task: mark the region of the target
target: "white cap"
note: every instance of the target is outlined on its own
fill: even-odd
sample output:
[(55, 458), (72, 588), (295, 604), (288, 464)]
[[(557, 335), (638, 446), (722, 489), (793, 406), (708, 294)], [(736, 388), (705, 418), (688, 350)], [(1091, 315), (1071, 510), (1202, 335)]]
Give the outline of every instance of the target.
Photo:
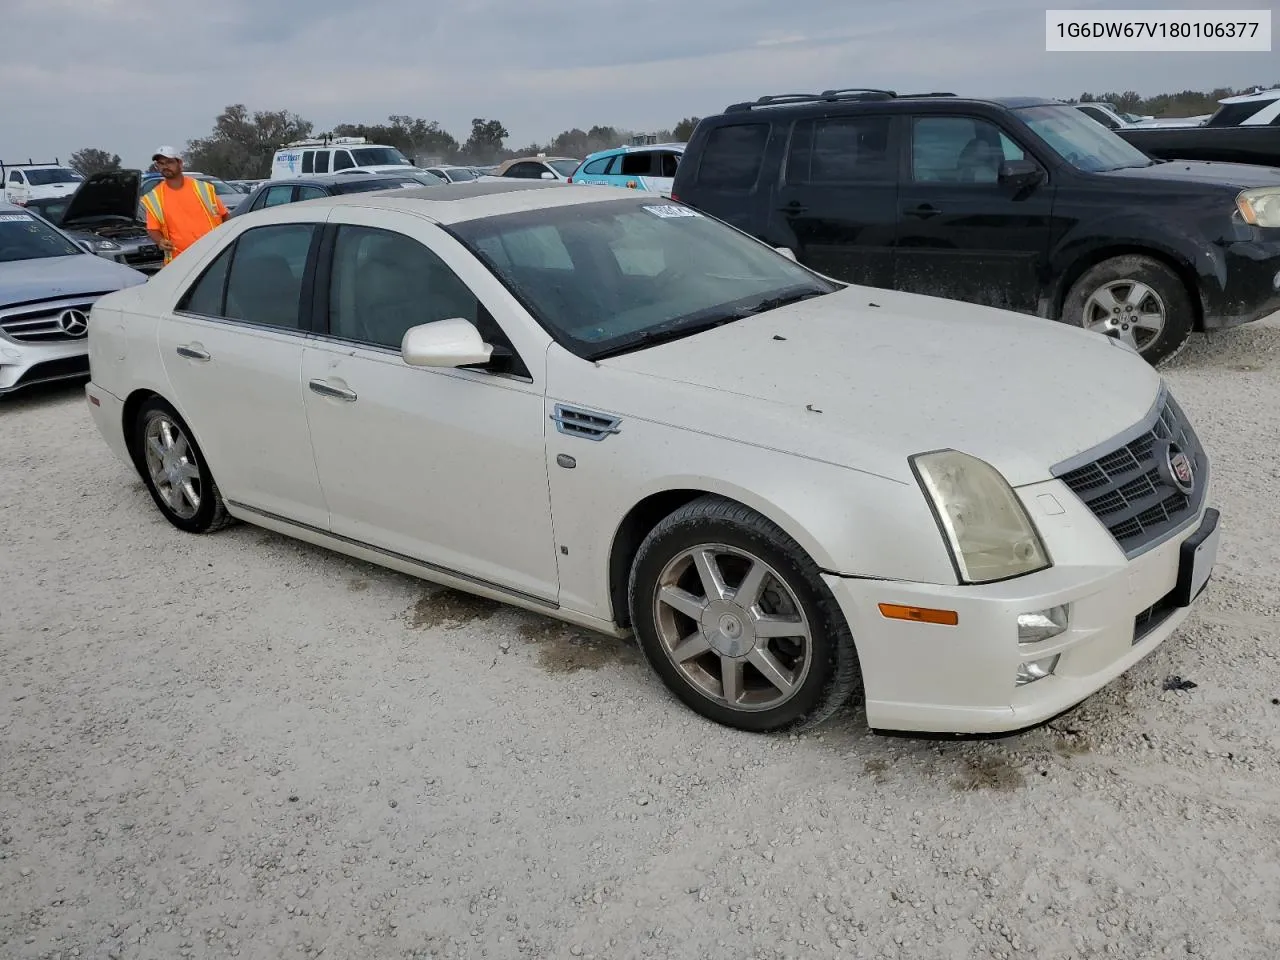
[(181, 159), (181, 154), (173, 147), (169, 145), (162, 145), (153, 152), (152, 160), (167, 159)]

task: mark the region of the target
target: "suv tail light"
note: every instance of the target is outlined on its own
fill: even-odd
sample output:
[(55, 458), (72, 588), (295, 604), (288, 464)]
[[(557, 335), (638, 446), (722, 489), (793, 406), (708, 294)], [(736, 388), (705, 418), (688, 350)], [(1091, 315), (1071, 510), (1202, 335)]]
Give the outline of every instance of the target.
[(670, 194), (670, 198), (674, 201), (679, 202), (679, 197), (673, 190)]
[(567, 183), (572, 183), (574, 182), (573, 177), (572, 175), (567, 178)]

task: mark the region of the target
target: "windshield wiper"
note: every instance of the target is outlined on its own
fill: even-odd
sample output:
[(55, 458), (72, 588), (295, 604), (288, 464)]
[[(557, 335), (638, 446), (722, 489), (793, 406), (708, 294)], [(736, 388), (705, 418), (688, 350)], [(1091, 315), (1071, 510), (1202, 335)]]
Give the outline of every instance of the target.
[(739, 310), (721, 314), (702, 321), (679, 326), (652, 329), (641, 333), (613, 347), (591, 354), (586, 358), (594, 362), (616, 356), (641, 348), (676, 340), (742, 319), (750, 315), (750, 311)]
[(762, 313), (819, 296), (825, 295), (830, 291), (818, 290), (806, 290), (764, 299), (749, 309), (750, 314)]

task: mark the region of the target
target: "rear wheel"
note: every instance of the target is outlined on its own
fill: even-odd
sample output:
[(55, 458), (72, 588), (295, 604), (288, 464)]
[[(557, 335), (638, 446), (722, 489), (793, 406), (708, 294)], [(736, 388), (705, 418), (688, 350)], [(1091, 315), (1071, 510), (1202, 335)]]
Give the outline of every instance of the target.
[(157, 397), (142, 405), (135, 422), (135, 442), (140, 473), (158, 508), (172, 525), (186, 532), (197, 533), (212, 532), (229, 524), (231, 520), (219, 491), (200, 450), (187, 426), (173, 408)]
[(1062, 320), (1125, 341), (1150, 363), (1156, 365), (1177, 355), (1187, 344), (1194, 328), (1195, 316), (1191, 298), (1181, 279), (1166, 265), (1147, 256), (1128, 255), (1109, 259), (1087, 270), (1073, 285), (1064, 302)]
[(640, 646), (652, 668), (676, 696), (700, 714), (725, 725), (760, 732), (813, 727), (831, 716), (849, 697), (858, 684), (857, 658), (849, 628), (814, 563), (786, 533), (753, 510), (719, 497), (707, 496), (687, 504), (660, 523), (643, 541), (632, 568), (629, 593), (631, 617)]

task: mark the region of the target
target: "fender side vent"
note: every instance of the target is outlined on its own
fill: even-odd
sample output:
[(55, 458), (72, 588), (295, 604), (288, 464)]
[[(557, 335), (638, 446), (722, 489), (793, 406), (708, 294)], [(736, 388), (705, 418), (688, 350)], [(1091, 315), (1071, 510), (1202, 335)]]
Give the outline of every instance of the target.
[(558, 432), (567, 435), (595, 441), (601, 441), (611, 434), (619, 433), (620, 418), (571, 407), (561, 404), (556, 404), (551, 419), (556, 423)]

